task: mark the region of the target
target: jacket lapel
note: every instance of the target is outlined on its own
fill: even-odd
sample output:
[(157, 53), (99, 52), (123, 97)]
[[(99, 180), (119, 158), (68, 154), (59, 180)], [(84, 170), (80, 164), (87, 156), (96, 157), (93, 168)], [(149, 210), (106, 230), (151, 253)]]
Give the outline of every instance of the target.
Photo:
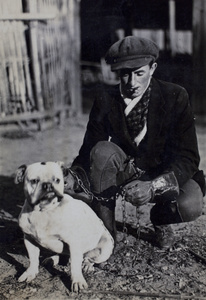
[(125, 105), (119, 91), (119, 85), (118, 88), (116, 91), (116, 95), (113, 95), (111, 103), (112, 103), (111, 111), (109, 112), (108, 117), (110, 123), (113, 131), (116, 137), (117, 136), (119, 140), (120, 142), (121, 140), (121, 144), (130, 145), (130, 147), (135, 148), (133, 144), (130, 136), (128, 132), (126, 122), (124, 113)]
[(152, 79), (152, 89), (149, 107), (148, 113), (147, 124), (147, 129), (148, 141), (154, 141), (154, 140), (157, 136), (161, 130), (165, 116), (166, 113), (164, 108), (165, 102), (165, 101), (161, 93), (161, 91), (158, 82), (154, 79)]
[(118, 97), (113, 99), (112, 103), (112, 107), (110, 112), (108, 116), (110, 123), (114, 132), (118, 136), (122, 137), (127, 138), (128, 133), (126, 124), (125, 120), (124, 111), (125, 106), (123, 101), (120, 95), (118, 95)]

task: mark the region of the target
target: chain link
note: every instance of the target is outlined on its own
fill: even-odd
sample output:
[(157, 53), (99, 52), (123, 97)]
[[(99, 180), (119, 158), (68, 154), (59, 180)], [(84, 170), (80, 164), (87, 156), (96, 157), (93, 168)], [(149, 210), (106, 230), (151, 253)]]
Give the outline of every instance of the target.
[(122, 200), (121, 198), (122, 207), (122, 211), (123, 227), (123, 242), (124, 244), (128, 244), (127, 235), (128, 229), (127, 231), (126, 222), (126, 216), (127, 218), (126, 211), (126, 202), (125, 197), (126, 191), (124, 188), (121, 191)]
[(137, 167), (135, 163), (135, 159), (134, 158), (130, 158), (129, 162), (130, 166), (131, 164), (135, 170), (135, 175), (136, 179), (138, 179), (143, 175), (145, 174), (145, 171)]
[[(108, 202), (110, 199), (102, 197), (95, 196), (90, 190), (86, 188), (83, 182), (78, 176), (78, 175), (69, 168), (68, 170), (75, 179), (76, 180), (78, 184), (82, 189), (85, 193), (86, 194), (90, 197), (91, 197), (91, 200), (96, 199), (98, 201), (104, 202)], [(117, 195), (114, 197), (117, 197), (118, 193)]]

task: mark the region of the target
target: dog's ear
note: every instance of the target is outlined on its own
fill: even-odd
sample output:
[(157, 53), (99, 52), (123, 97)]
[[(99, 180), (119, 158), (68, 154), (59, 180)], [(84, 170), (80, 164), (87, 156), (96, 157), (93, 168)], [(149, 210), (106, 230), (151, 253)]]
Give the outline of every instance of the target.
[(19, 167), (16, 172), (15, 177), (15, 181), (14, 179), (15, 184), (20, 184), (18, 183), (23, 182), (26, 169), (27, 169), (27, 166), (25, 165), (23, 165)]
[(65, 162), (60, 161), (56, 161), (56, 162), (61, 168), (63, 173), (63, 177), (67, 176), (68, 174), (67, 168), (64, 163)]
[(60, 161), (56, 161), (56, 162), (61, 168), (64, 167), (64, 162)]

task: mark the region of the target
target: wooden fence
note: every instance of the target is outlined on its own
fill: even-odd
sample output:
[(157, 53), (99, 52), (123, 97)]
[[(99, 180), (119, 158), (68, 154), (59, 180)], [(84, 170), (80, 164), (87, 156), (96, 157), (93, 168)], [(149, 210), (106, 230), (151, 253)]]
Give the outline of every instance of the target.
[(81, 112), (80, 69), (80, 59), (79, 4), (79, 0), (0, 0), (0, 36), (1, 40), (0, 47), (0, 124), (32, 119), (41, 119), (48, 116), (50, 117), (58, 115), (66, 110), (78, 113)]

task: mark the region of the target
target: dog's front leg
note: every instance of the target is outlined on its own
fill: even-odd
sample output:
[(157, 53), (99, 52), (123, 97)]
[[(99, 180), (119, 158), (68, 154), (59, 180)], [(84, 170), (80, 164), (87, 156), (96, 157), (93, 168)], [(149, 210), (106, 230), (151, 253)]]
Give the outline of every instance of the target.
[(21, 282), (25, 281), (29, 282), (35, 278), (39, 271), (39, 259), (40, 249), (36, 246), (29, 240), (28, 240), (26, 236), (25, 235), (24, 242), (28, 253), (30, 264), (26, 271), (19, 277), (18, 281)]
[(70, 254), (71, 272), (71, 277), (72, 281), (71, 290), (73, 292), (77, 292), (82, 289), (86, 289), (88, 286), (83, 276), (82, 272), (82, 268), (83, 254), (80, 249), (80, 245), (76, 245), (76, 247), (70, 245)]

